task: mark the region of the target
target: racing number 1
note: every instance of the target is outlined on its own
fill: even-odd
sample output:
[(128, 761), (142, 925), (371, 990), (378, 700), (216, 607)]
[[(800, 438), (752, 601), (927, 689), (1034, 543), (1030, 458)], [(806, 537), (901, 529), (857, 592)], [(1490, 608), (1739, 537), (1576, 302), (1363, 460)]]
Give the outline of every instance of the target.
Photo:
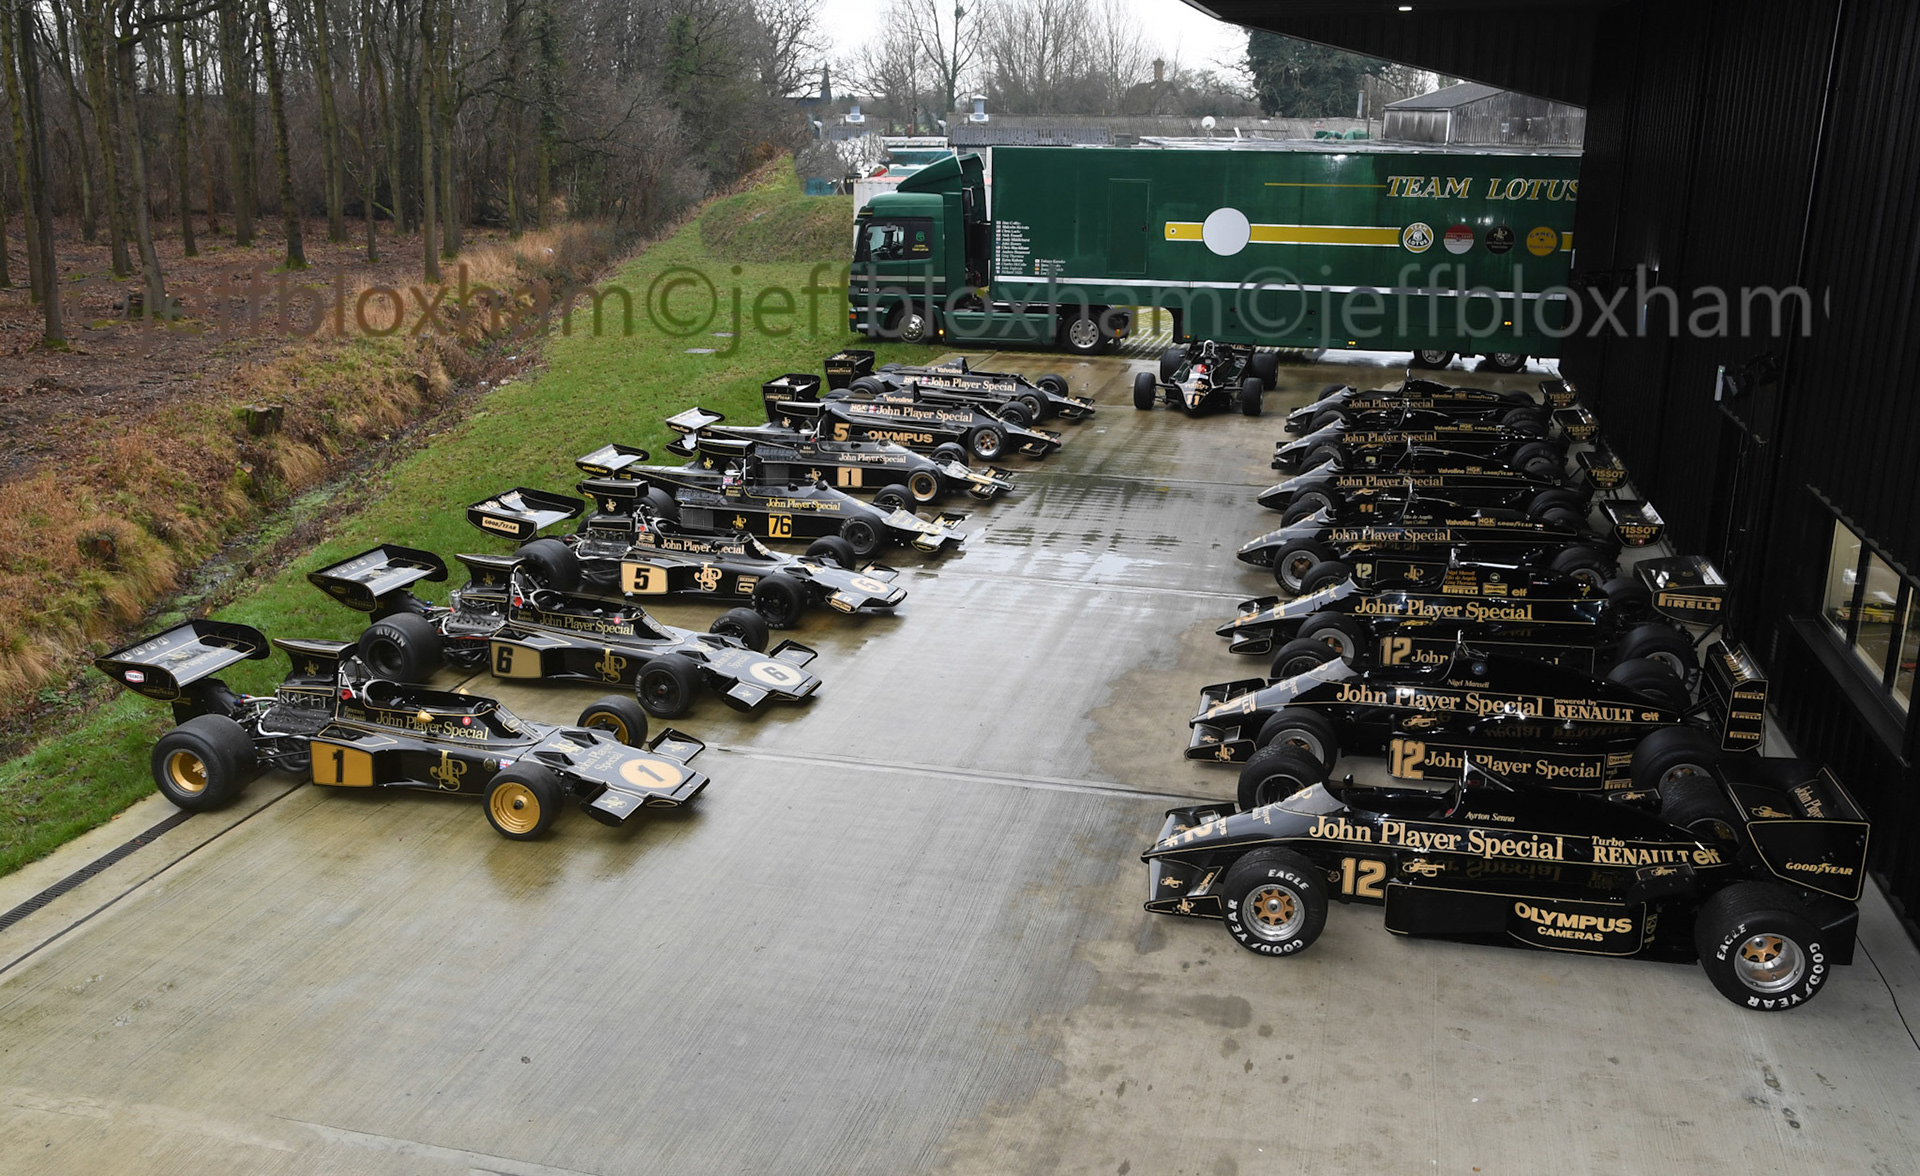
[(838, 467), (837, 472), (837, 485), (842, 488), (861, 488), (863, 471), (858, 467)]

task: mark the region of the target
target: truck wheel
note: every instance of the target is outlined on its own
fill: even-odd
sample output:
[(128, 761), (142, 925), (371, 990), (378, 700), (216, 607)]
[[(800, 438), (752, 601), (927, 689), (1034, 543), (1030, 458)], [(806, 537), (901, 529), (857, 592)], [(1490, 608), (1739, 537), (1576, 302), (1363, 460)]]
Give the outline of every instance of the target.
[(907, 304), (896, 310), (892, 323), (892, 333), (899, 342), (910, 344), (924, 344), (932, 342), (935, 334), (932, 320), (925, 308), (912, 304)]
[(557, 817), (563, 793), (560, 781), (550, 770), (537, 764), (517, 763), (496, 773), (488, 785), (486, 810), (489, 822), (501, 835), (514, 840), (532, 840), (543, 836)]
[(1006, 442), (1006, 434), (1001, 428), (991, 425), (983, 425), (973, 430), (968, 436), (968, 444), (972, 455), (984, 461), (991, 461), (1002, 455)]
[(696, 668), (690, 660), (677, 654), (670, 654), (648, 661), (636, 682), (636, 693), (641, 706), (651, 715), (658, 718), (674, 718), (683, 715), (691, 708), (698, 681)]
[(1366, 655), (1374, 647), (1373, 639), (1359, 620), (1346, 614), (1329, 612), (1310, 616), (1297, 631), (1299, 638), (1321, 642), (1334, 649), (1341, 658), (1357, 668), (1361, 668)]
[(1676, 712), (1684, 712), (1690, 707), (1691, 701), (1684, 683), (1667, 665), (1647, 660), (1631, 660), (1617, 665), (1607, 673), (1606, 680), (1635, 691), (1658, 703), (1664, 709)]
[(1152, 373), (1143, 371), (1136, 374), (1133, 383), (1133, 403), (1136, 410), (1149, 411), (1154, 407), (1158, 397), (1158, 385)]
[(1302, 580), (1302, 595), (1307, 595), (1343, 583), (1353, 575), (1352, 568), (1342, 560), (1332, 559), (1315, 564), (1307, 570)]
[(1731, 1002), (1756, 1011), (1783, 1011), (1803, 1004), (1817, 995), (1831, 973), (1818, 928), (1798, 910), (1799, 904), (1785, 889), (1764, 883), (1740, 882), (1724, 888), (1706, 900), (1696, 914), (1694, 938), (1701, 965), (1716, 989)]
[(784, 573), (776, 573), (762, 578), (755, 587), (752, 598), (753, 608), (775, 629), (787, 629), (797, 626), (805, 608), (808, 589), (802, 581)]
[(935, 461), (944, 464), (967, 464), (969, 456), (965, 448), (958, 443), (949, 441), (942, 443), (934, 448), (930, 456)]
[(748, 608), (733, 608), (724, 612), (710, 624), (709, 632), (738, 639), (749, 649), (755, 652), (765, 652), (770, 639), (769, 628), (765, 620), (756, 612)]
[(525, 569), (539, 586), (564, 592), (571, 591), (579, 585), (581, 576), (580, 562), (570, 547), (558, 539), (546, 538), (533, 540), (517, 549), (513, 555), (523, 562)]
[(1256, 738), (1257, 746), (1263, 748), (1279, 744), (1295, 747), (1317, 761), (1329, 772), (1339, 756), (1338, 742), (1333, 722), (1318, 711), (1301, 706), (1289, 705), (1283, 707), (1265, 721)]
[(1240, 811), (1247, 811), (1280, 801), (1325, 781), (1327, 774), (1323, 767), (1296, 747), (1275, 744), (1256, 751), (1241, 770), (1237, 790), (1237, 801)]
[(1237, 943), (1250, 951), (1267, 956), (1288, 956), (1310, 947), (1324, 928), (1328, 904), (1324, 875), (1299, 854), (1283, 849), (1262, 849), (1245, 854), (1229, 868), (1220, 886), (1220, 905), (1227, 929)]
[(1659, 791), (1664, 798), (1669, 787), (1682, 781), (1702, 779), (1713, 781), (1712, 766), (1720, 760), (1722, 754), (1716, 740), (1704, 731), (1688, 727), (1670, 727), (1653, 732), (1640, 740), (1633, 751), (1629, 776), (1636, 791)]
[(1244, 416), (1257, 417), (1261, 415), (1264, 388), (1262, 380), (1257, 377), (1248, 377), (1243, 380), (1239, 397), (1239, 408)]
[(838, 535), (821, 537), (808, 546), (805, 552), (805, 558), (828, 564), (850, 571), (857, 570), (859, 562), (858, 557), (851, 544)]
[(1315, 669), (1336, 659), (1339, 655), (1336, 649), (1324, 640), (1295, 637), (1280, 648), (1271, 664), (1269, 677), (1273, 680), (1284, 680)]
[(364, 631), (358, 640), (357, 655), (373, 676), (399, 682), (425, 683), (441, 665), (442, 637), (430, 621), (413, 613), (399, 613), (381, 619)]
[(911, 512), (912, 500), (906, 491), (897, 486), (888, 486), (883, 488), (874, 495), (872, 501), (874, 507), (886, 513), (900, 508)]
[(1637, 658), (1664, 665), (1684, 682), (1698, 669), (1694, 644), (1690, 638), (1666, 624), (1658, 622), (1647, 622), (1627, 630), (1616, 653), (1616, 664), (1622, 664)]
[(160, 793), (177, 807), (190, 812), (204, 812), (221, 808), (235, 800), (258, 771), (252, 741), (238, 723), (222, 715), (202, 714), (163, 734), (156, 742), (151, 757), (151, 771)]
[(1449, 350), (1416, 350), (1413, 354), (1413, 367), (1431, 370), (1444, 369), (1450, 365), (1457, 354)]
[(1321, 542), (1314, 540), (1295, 540), (1283, 548), (1276, 557), (1274, 565), (1276, 582), (1291, 595), (1302, 595), (1305, 576), (1315, 565), (1334, 559), (1333, 553)]
[(1017, 401), (1011, 401), (1002, 405), (995, 415), (1010, 425), (1021, 428), (1029, 427), (1037, 418), (1029, 412), (1025, 405)]
[(868, 559), (880, 549), (883, 539), (880, 527), (868, 518), (856, 517), (843, 520), (839, 536), (850, 545), (857, 559)]
[(1483, 358), (1480, 367), (1491, 371), (1503, 373), (1518, 372), (1526, 366), (1527, 356), (1520, 353), (1491, 353)]
[(1253, 375), (1259, 379), (1262, 385), (1263, 391), (1273, 391), (1276, 387), (1280, 356), (1277, 351), (1255, 351), (1249, 362), (1249, 369)]
[(1164, 350), (1158, 359), (1159, 382), (1171, 383), (1180, 370), (1187, 364), (1188, 353), (1186, 348), (1175, 347)]
[(606, 695), (586, 707), (577, 717), (575, 725), (579, 727), (604, 730), (611, 734), (622, 744), (633, 747), (643, 746), (647, 740), (649, 729), (647, 714), (636, 698), (624, 695)]
[(1062, 317), (1059, 335), (1061, 344), (1066, 350), (1079, 355), (1093, 355), (1102, 350), (1105, 340), (1101, 328), (1099, 315), (1102, 308), (1089, 308), (1083, 312), (1075, 312)]

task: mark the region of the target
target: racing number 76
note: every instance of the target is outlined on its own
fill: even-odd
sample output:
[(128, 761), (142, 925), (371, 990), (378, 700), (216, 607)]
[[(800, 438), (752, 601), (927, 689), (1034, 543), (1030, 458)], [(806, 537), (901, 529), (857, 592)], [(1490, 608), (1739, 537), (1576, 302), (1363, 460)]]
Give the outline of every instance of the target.
[(779, 539), (792, 537), (793, 531), (793, 518), (789, 515), (775, 515), (768, 516), (767, 529), (768, 537)]

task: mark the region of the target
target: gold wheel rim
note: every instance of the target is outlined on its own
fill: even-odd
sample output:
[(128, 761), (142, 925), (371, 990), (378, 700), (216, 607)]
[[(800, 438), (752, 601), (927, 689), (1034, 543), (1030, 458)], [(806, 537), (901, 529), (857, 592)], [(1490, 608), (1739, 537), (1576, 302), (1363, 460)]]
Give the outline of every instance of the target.
[(1304, 909), (1298, 898), (1290, 888), (1272, 882), (1258, 887), (1249, 894), (1245, 901), (1250, 916), (1249, 927), (1260, 938), (1271, 941), (1284, 941), (1297, 935), (1305, 920)]
[(589, 728), (605, 730), (614, 735), (617, 740), (623, 744), (628, 743), (628, 727), (623, 721), (611, 713), (602, 712), (592, 715), (583, 725)]
[(532, 832), (540, 822), (540, 802), (530, 788), (516, 781), (510, 781), (495, 788), (489, 796), (490, 812), (498, 826), (509, 833), (523, 834)]
[(171, 785), (182, 793), (197, 794), (204, 792), (208, 785), (205, 763), (190, 751), (176, 750), (165, 761), (165, 773)]

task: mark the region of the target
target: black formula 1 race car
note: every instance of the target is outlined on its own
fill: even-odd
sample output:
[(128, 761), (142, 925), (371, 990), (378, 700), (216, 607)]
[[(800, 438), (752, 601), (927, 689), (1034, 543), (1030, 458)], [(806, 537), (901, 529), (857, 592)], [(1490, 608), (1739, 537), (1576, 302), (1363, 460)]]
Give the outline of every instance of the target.
[(956, 445), (927, 456), (885, 441), (823, 441), (809, 432), (768, 425), (738, 426), (724, 424), (724, 415), (695, 407), (665, 420), (666, 425), (681, 435), (668, 445), (671, 452), (690, 459), (698, 456), (701, 438), (708, 436), (750, 441), (771, 478), (800, 476), (810, 483), (825, 480), (842, 491), (871, 493), (874, 505), (891, 509), (935, 502), (949, 494), (964, 492), (979, 500), (990, 500), (1013, 487), (1014, 474), (991, 466), (975, 470), (967, 465), (965, 451)]
[(447, 565), (431, 552), (394, 545), (384, 545), (309, 574), (308, 580), (340, 602), (376, 618), (355, 644), (360, 660), (378, 677), (404, 682), (427, 682), (443, 663), (471, 669), (484, 667), (496, 677), (520, 680), (566, 680), (632, 686), (640, 705), (655, 718), (677, 718), (689, 711), (700, 687), (711, 689), (735, 710), (754, 714), (771, 701), (800, 702), (813, 696), (821, 683), (803, 668), (816, 658), (815, 650), (788, 640), (769, 650), (766, 621), (750, 609), (728, 609), (706, 634), (662, 624), (631, 600), (620, 603), (536, 586), (523, 571), (523, 558), (461, 554), (471, 579), (442, 606), (423, 601), (409, 590), (414, 583), (446, 581)]
[(1147, 412), (1162, 402), (1195, 416), (1236, 409), (1248, 417), (1261, 415), (1264, 393), (1275, 387), (1279, 353), (1257, 350), (1247, 345), (1218, 343), (1204, 339), (1183, 347), (1167, 349), (1160, 357), (1157, 371), (1136, 373), (1132, 391), (1134, 408)]
[[(1624, 662), (1603, 678), (1535, 661), (1492, 656), (1461, 643), (1445, 663), (1356, 669), (1321, 646), (1328, 661), (1289, 678), (1230, 681), (1203, 688), (1186, 755), (1189, 759), (1242, 765), (1238, 794), (1243, 808), (1270, 801), (1301, 785), (1275, 768), (1275, 757), (1288, 746), (1304, 751), (1328, 772), (1343, 751), (1386, 752), (1389, 773), (1399, 779), (1451, 778), (1465, 762), (1524, 784), (1646, 798), (1665, 773), (1694, 770), (1723, 753), (1756, 749), (1764, 737), (1767, 682), (1743, 649), (1718, 640), (1709, 647), (1700, 703), (1693, 703), (1683, 682), (1666, 666), (1646, 659)], [(1653, 779), (1631, 772), (1636, 745), (1656, 732), (1671, 732)]]
[(1440, 663), (1451, 658), (1460, 641), (1493, 654), (1547, 662), (1586, 673), (1603, 672), (1631, 659), (1648, 658), (1664, 664), (1686, 682), (1699, 670), (1695, 635), (1683, 626), (1713, 627), (1722, 621), (1728, 585), (1710, 563), (1696, 556), (1645, 560), (1633, 567), (1634, 577), (1621, 577), (1600, 588), (1583, 579), (1529, 576), (1524, 570), (1493, 565), (1454, 565), (1442, 575), (1361, 587), (1351, 579), (1290, 601), (1268, 596), (1243, 602), (1236, 616), (1217, 630), (1235, 654), (1276, 655), (1270, 676), (1282, 679), (1326, 660), (1324, 646), (1356, 668)]
[(1559, 475), (1527, 473), (1486, 457), (1423, 446), (1349, 455), (1349, 460), (1328, 462), (1286, 479), (1256, 496), (1260, 505), (1289, 514), (1299, 510), (1340, 508), (1350, 497), (1387, 501), (1423, 494), (1464, 505), (1513, 507), (1535, 511), (1557, 503), (1585, 513), (1592, 496), (1592, 485), (1575, 486)]
[(874, 369), (874, 352), (863, 349), (844, 349), (825, 360), (827, 396), (843, 393), (859, 399), (887, 399), (912, 387), (931, 403), (945, 396), (954, 402), (979, 404), (998, 417), (1008, 405), (1018, 405), (1022, 414), (1012, 418), (1028, 425), (1056, 418), (1071, 421), (1085, 420), (1095, 413), (1093, 398), (1072, 396), (1066, 377), (1050, 373), (1031, 380), (1020, 374), (973, 370), (965, 356), (934, 365), (905, 365), (891, 362)]
[(588, 706), (572, 728), (523, 721), (493, 699), (393, 682), (371, 675), (348, 642), (276, 639), (272, 644), (290, 657), (292, 670), (272, 695), (238, 695), (213, 674), (242, 661), (269, 657), (269, 641), (257, 630), (244, 625), (197, 619), (108, 654), (94, 662), (99, 671), (130, 690), (172, 705), (176, 726), (157, 740), (150, 761), (159, 791), (181, 809), (198, 812), (220, 808), (237, 798), (248, 782), (269, 766), (309, 776), (315, 784), (354, 788), (401, 788), (484, 797), (488, 819), (503, 836), (521, 841), (543, 835), (568, 799), (600, 822), (619, 827), (644, 809), (678, 807), (693, 799), (709, 781), (687, 765), (705, 745), (671, 728), (648, 740), (646, 714), (631, 697), (613, 694)]
[(859, 559), (871, 558), (885, 545), (909, 546), (927, 554), (940, 554), (959, 547), (965, 536), (957, 529), (967, 516), (950, 512), (924, 519), (902, 505), (872, 505), (832, 487), (822, 477), (805, 481), (805, 471), (780, 462), (769, 465), (760, 455), (756, 441), (709, 436), (697, 440), (697, 457), (684, 466), (650, 466), (646, 450), (611, 443), (577, 459), (576, 466), (590, 476), (577, 487), (582, 493), (603, 498), (620, 486), (639, 483), (659, 492), (648, 498), (656, 514), (681, 523), (685, 530), (713, 533), (749, 532), (772, 540), (797, 541), (832, 536), (844, 538)]
[(1348, 423), (1365, 414), (1406, 409), (1429, 409), (1445, 411), (1462, 419), (1503, 419), (1512, 413), (1537, 420), (1544, 429), (1553, 410), (1574, 405), (1575, 391), (1559, 379), (1540, 381), (1541, 398), (1520, 390), (1492, 390), (1452, 386), (1410, 375), (1396, 389), (1359, 390), (1345, 384), (1327, 387), (1318, 400), (1289, 414), (1285, 427), (1288, 434), (1301, 435), (1338, 423)]
[(1595, 955), (1698, 962), (1722, 996), (1756, 1012), (1791, 1010), (1817, 995), (1836, 967), (1852, 961), (1870, 825), (1834, 775), (1800, 760), (1732, 757), (1704, 773), (1663, 784), (1659, 814), (1591, 797), (1510, 785), (1470, 768), (1446, 791), (1317, 784), (1268, 806), (1203, 805), (1172, 809), (1144, 859), (1149, 865), (1148, 911), (1222, 920), (1236, 942), (1259, 955), (1289, 956), (1309, 948), (1324, 927), (1329, 898), (1383, 906), (1390, 933)]
[(1659, 531), (1619, 531), (1611, 538), (1599, 536), (1563, 506), (1546, 510), (1544, 522), (1519, 511), (1461, 507), (1449, 503), (1420, 500), (1404, 504), (1396, 517), (1381, 519), (1362, 514), (1337, 520), (1324, 510), (1251, 539), (1239, 548), (1236, 558), (1253, 566), (1271, 568), (1282, 591), (1298, 595), (1355, 574), (1367, 584), (1420, 567), (1435, 575), (1468, 552), (1472, 560), (1580, 576), (1602, 584), (1614, 574), (1614, 558), (1624, 536), (1641, 540), (1641, 546), (1657, 540)]
[[(1538, 477), (1558, 479), (1565, 475), (1568, 441), (1580, 439), (1567, 432), (1546, 436), (1496, 423), (1455, 420), (1442, 412), (1411, 411), (1366, 418), (1352, 428), (1335, 423), (1291, 441), (1276, 443), (1273, 468), (1288, 472), (1306, 471), (1331, 462), (1350, 467), (1356, 457), (1375, 452), (1394, 458), (1411, 446), (1437, 447), (1498, 462)], [(1582, 424), (1579, 431), (1592, 435)]]
[[(612, 482), (589, 513), (582, 499), (521, 487), (468, 507), (467, 520), (484, 532), (519, 543), (515, 555), (525, 560), (527, 574), (544, 587), (619, 598), (683, 596), (750, 605), (774, 629), (795, 627), (808, 607), (825, 607), (844, 614), (891, 613), (907, 596), (907, 590), (892, 583), (899, 573), (881, 564), (861, 565), (844, 539), (833, 537), (816, 540), (801, 558), (772, 551), (748, 533), (714, 534), (692, 533), (648, 510), (644, 482)], [(543, 529), (580, 516), (578, 531), (562, 538), (538, 538)]]
[(964, 446), (965, 451), (981, 461), (996, 461), (1011, 451), (1039, 459), (1060, 448), (1062, 435), (990, 413), (977, 404), (912, 400), (819, 399), (817, 387), (794, 386), (795, 398), (786, 398), (782, 389), (763, 389), (763, 401), (769, 423), (783, 428), (809, 430), (822, 439), (834, 441), (885, 441), (930, 454), (948, 445)]

